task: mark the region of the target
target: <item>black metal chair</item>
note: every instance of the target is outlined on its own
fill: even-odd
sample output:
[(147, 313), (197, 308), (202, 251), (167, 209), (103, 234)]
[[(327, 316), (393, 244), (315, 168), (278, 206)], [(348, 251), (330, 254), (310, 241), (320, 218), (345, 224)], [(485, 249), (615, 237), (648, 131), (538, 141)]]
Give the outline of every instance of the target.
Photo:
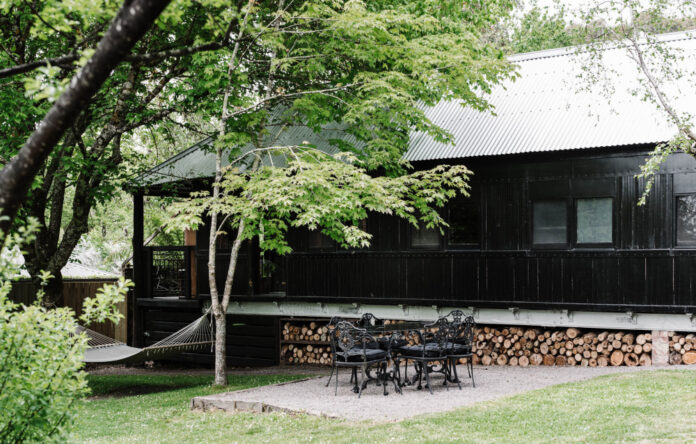
[[(447, 352), (447, 344), (449, 336), (450, 325), (445, 318), (439, 318), (435, 323), (427, 325), (421, 330), (417, 330), (410, 332), (416, 334), (419, 343), (415, 345), (405, 345), (397, 348), (398, 354), (396, 358), (397, 368), (400, 368), (400, 362), (410, 360), (414, 361), (416, 373), (413, 379), (413, 383), (418, 378), (418, 390), (422, 390), (422, 380), (423, 374), (425, 374), (426, 384), (432, 395), (432, 385), (430, 377), (431, 373), (436, 372), (443, 373), (445, 377), (444, 384), (447, 388), (447, 383), (450, 379)], [(441, 365), (440, 370), (434, 370), (437, 364)]]
[(461, 310), (456, 309), (451, 311), (443, 318), (446, 318), (451, 324), (458, 323), (462, 323), (465, 318), (465, 313)]
[[(335, 371), (337, 371), (336, 364), (336, 347), (335, 340), (336, 327), (339, 322), (347, 322), (343, 318), (335, 316), (331, 318), (327, 326), (329, 329), (328, 333), (330, 348), (331, 346), (331, 372), (328, 380), (326, 386), (328, 387)], [(353, 382), (353, 376), (351, 376), (351, 382)]]
[(359, 384), (356, 376), (354, 391), (357, 391), (359, 398), (367, 383), (367, 368), (377, 366), (378, 375), (376, 379), (383, 387), (384, 395), (387, 395), (386, 386), (386, 369), (389, 358), (388, 351), (373, 346), (378, 341), (364, 329), (359, 328), (348, 322), (342, 321), (337, 324), (332, 335), (335, 368), (336, 370), (335, 391), (337, 395), (338, 383), (338, 370), (342, 367), (350, 368), (355, 370), (362, 369)]
[[(328, 387), (335, 371), (337, 371), (336, 366), (336, 351), (335, 342), (333, 341), (334, 335), (334, 329), (339, 322), (348, 322), (343, 317), (335, 316), (330, 319), (328, 325), (332, 359), (330, 376), (326, 385)], [(358, 320), (353, 324), (360, 328), (365, 328), (369, 326), (376, 326), (383, 325), (384, 321), (378, 318), (371, 313), (366, 313)], [(368, 348), (382, 348), (383, 350), (387, 350), (388, 342), (388, 338), (385, 342), (382, 338), (378, 338), (378, 342), (368, 344)], [(357, 368), (353, 368), (351, 374), (350, 383), (357, 382)]]
[[(355, 325), (360, 328), (364, 328), (368, 330), (374, 330), (384, 325), (384, 320), (378, 318), (371, 313), (365, 313), (359, 320), (355, 322)], [(383, 350), (387, 350), (391, 347), (390, 336), (377, 336), (377, 344), (373, 344), (370, 346), (377, 346)]]
[(467, 369), (472, 382), (472, 387), (475, 387), (473, 364), (473, 347), (475, 323), (473, 316), (467, 316), (462, 322), (449, 322), (449, 338), (447, 342), (447, 355), (449, 371), (450, 376), (453, 377), (452, 382), (456, 382), (461, 391), (461, 383), (457, 371), (457, 362), (462, 358), (467, 358)]
[(383, 325), (384, 321), (382, 319), (378, 318), (371, 313), (366, 313), (357, 321), (356, 321), (355, 325), (360, 328), (365, 328), (379, 326)]

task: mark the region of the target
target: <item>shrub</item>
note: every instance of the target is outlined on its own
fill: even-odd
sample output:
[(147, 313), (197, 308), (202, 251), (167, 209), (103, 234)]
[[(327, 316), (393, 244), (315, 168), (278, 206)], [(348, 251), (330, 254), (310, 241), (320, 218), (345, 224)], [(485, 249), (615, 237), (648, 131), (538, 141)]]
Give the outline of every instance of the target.
[[(28, 306), (12, 303), (9, 299), (12, 278), (18, 270), (9, 261), (9, 251), (28, 239), (33, 231), (30, 227), (6, 237), (0, 249), (0, 442), (31, 442), (64, 441), (72, 423), (76, 408), (75, 401), (88, 393), (86, 377), (81, 360), (87, 347), (87, 336), (75, 334), (77, 324), (73, 311), (68, 308), (46, 309), (40, 305), (41, 293), (35, 304)], [(94, 319), (107, 319), (118, 320), (113, 304), (123, 298), (128, 283), (122, 280), (116, 287), (104, 289), (94, 298), (86, 302), (88, 309), (83, 320), (88, 322)]]
[(63, 437), (72, 421), (75, 400), (87, 393), (87, 386), (84, 372), (80, 371), (87, 340), (84, 335), (74, 335), (76, 324), (72, 310), (65, 308), (48, 310), (38, 305), (20, 306), (10, 303), (4, 287), (0, 297), (0, 409), (3, 413), (0, 417), (0, 442), (13, 442), (57, 440)]

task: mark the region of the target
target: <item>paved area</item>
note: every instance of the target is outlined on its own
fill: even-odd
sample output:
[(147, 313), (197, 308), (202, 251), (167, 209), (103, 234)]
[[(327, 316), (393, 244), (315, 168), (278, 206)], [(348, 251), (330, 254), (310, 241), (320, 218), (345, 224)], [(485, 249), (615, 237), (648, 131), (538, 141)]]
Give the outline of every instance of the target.
[[(661, 367), (526, 367), (475, 367), (476, 388), (472, 388), (470, 380), (463, 378), (462, 390), (451, 386), (448, 391), (442, 384), (442, 376), (436, 376), (433, 381), (434, 391), (432, 396), (425, 388), (419, 392), (414, 386), (404, 387), (403, 395), (396, 394), (390, 385), (388, 396), (383, 396), (381, 388), (371, 384), (364, 390), (360, 400), (351, 390), (348, 371), (343, 369), (339, 380), (338, 395), (334, 397), (334, 380), (329, 388), (325, 387), (328, 377), (322, 376), (296, 382), (267, 386), (246, 390), (194, 398), (191, 406), (195, 409), (220, 409), (228, 411), (242, 410), (260, 412), (279, 411), (293, 413), (301, 413), (354, 420), (395, 421), (422, 414), (440, 412), (557, 384), (583, 380), (606, 374), (658, 369)], [(465, 366), (457, 369), (461, 377), (467, 374)], [(681, 366), (671, 366), (666, 368), (684, 368)]]

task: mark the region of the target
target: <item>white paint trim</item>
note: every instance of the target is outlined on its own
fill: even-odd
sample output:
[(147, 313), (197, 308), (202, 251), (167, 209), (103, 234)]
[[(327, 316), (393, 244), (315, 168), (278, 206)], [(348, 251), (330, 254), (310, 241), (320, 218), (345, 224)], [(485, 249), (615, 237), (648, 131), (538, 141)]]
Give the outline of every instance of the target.
[(696, 331), (696, 316), (692, 314), (671, 314), (616, 312), (602, 312), (555, 310), (535, 310), (511, 308), (503, 309), (445, 306), (422, 306), (351, 304), (299, 302), (231, 302), (228, 310), (229, 314), (301, 317), (318, 317), (329, 318), (333, 316), (352, 317), (359, 317), (364, 313), (370, 312), (383, 319), (424, 320), (435, 320), (439, 316), (445, 315), (454, 309), (460, 309), (469, 314), (473, 314), (478, 324), (486, 324), (555, 327), (571, 327), (605, 329)]

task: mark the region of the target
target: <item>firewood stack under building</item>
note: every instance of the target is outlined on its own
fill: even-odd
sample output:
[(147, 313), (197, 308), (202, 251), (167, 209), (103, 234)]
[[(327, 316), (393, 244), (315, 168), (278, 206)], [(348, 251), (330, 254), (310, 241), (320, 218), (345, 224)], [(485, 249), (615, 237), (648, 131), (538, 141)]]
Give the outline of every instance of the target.
[[(588, 366), (593, 367), (616, 366), (651, 366), (652, 337), (650, 332), (627, 331), (605, 331), (571, 328), (556, 329), (509, 326), (477, 326), (474, 335), (474, 364), (507, 366)], [(331, 350), (329, 340), (329, 330), (324, 319), (281, 319), (281, 362), (285, 364), (308, 364), (331, 365)], [(696, 363), (696, 335), (670, 332), (670, 363)], [(417, 344), (417, 337), (413, 334), (407, 338), (410, 344)], [(399, 322), (386, 320), (386, 323)]]

